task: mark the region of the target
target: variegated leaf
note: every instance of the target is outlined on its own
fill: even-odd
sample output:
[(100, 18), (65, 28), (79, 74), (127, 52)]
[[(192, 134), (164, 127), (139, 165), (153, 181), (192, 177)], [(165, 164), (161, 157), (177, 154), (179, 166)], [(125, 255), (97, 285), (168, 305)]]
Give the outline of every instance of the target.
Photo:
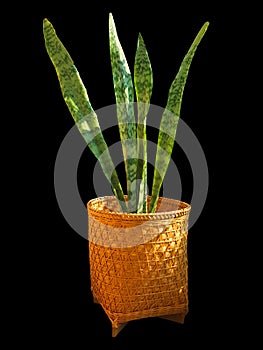
[(153, 83), (152, 69), (150, 61), (146, 47), (143, 39), (141, 34), (139, 34), (137, 43), (137, 47), (136, 51), (134, 69), (134, 80), (137, 102), (145, 103), (141, 106), (146, 110), (138, 116), (143, 120), (146, 116), (148, 112), (147, 106), (149, 110), (149, 105), (152, 93)]
[(152, 69), (149, 57), (141, 34), (139, 34), (135, 58), (134, 71), (134, 80), (137, 102), (138, 119), (137, 132), (137, 149), (138, 159), (137, 178), (140, 182), (138, 198), (137, 211), (138, 213), (147, 212), (147, 146), (146, 125), (146, 121), (150, 105), (150, 101), (152, 93), (153, 84)]
[(104, 138), (102, 134), (97, 116), (91, 105), (89, 98), (84, 85), (75, 66), (73, 61), (68, 52), (58, 37), (52, 24), (46, 19), (43, 20), (43, 30), (46, 50), (53, 64), (57, 74), (62, 94), (70, 112), (79, 130), (93, 153), (98, 159), (106, 177), (111, 184), (115, 196), (119, 199), (122, 209), (126, 210), (125, 200), (122, 188), (116, 172)]
[(117, 106), (117, 114), (120, 137), (122, 143), (122, 147), (126, 172), (128, 199), (128, 205), (129, 211), (133, 212), (136, 211), (136, 190), (137, 158), (136, 149), (137, 148), (136, 141), (136, 122), (134, 114), (134, 90), (130, 70), (124, 53), (117, 34), (116, 28), (112, 14), (110, 12), (109, 19), (109, 28), (110, 50), (110, 54), (115, 95)]
[(161, 187), (171, 158), (178, 123), (180, 115), (183, 93), (191, 63), (197, 48), (203, 37), (208, 27), (209, 22), (205, 22), (195, 38), (181, 64), (178, 72), (170, 88), (166, 107), (161, 119), (158, 140), (158, 146), (156, 155), (154, 176), (153, 180), (151, 201), (150, 204), (150, 211), (155, 213)]

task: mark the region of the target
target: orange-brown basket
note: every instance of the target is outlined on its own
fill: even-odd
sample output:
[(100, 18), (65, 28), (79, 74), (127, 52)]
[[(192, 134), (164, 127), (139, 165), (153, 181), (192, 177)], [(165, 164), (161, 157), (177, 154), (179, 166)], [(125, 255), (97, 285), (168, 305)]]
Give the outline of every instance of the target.
[(163, 317), (183, 324), (185, 316), (188, 312), (188, 268), (187, 249), (188, 219), (191, 206), (181, 201), (160, 197), (157, 212), (150, 214), (131, 214), (118, 212), (118, 202), (114, 196), (107, 196), (93, 199), (88, 202), (88, 219), (89, 225), (88, 232), (91, 287), (94, 301), (101, 305), (112, 324), (112, 335), (116, 336), (126, 323), (133, 320), (150, 317)]

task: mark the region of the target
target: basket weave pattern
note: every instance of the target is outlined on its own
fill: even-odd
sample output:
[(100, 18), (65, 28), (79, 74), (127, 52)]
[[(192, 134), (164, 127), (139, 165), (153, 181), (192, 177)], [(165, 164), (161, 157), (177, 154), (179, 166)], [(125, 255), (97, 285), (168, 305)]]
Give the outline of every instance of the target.
[(181, 323), (188, 311), (188, 272), (187, 249), (188, 219), (190, 207), (187, 203), (165, 198), (160, 198), (161, 210), (153, 214), (125, 214), (115, 211), (116, 206), (115, 197), (102, 197), (91, 200), (88, 204), (89, 226), (89, 251), (91, 286), (94, 300), (100, 304), (111, 321), (113, 329), (129, 321), (149, 317), (159, 317), (171, 315), (180, 315)]

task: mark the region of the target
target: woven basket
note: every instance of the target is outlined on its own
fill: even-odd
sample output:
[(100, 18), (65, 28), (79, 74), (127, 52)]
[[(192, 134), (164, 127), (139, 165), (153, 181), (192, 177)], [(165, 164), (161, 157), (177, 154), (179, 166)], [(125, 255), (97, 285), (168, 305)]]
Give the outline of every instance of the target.
[(116, 336), (126, 323), (133, 320), (151, 317), (163, 317), (183, 324), (185, 316), (188, 312), (188, 272), (187, 249), (188, 221), (191, 206), (184, 202), (166, 198), (159, 199), (157, 212), (152, 214), (130, 214), (118, 212), (118, 203), (114, 196), (109, 196), (93, 199), (88, 202), (89, 242), (89, 251), (91, 286), (94, 301), (101, 305), (111, 322), (112, 326), (112, 335)]

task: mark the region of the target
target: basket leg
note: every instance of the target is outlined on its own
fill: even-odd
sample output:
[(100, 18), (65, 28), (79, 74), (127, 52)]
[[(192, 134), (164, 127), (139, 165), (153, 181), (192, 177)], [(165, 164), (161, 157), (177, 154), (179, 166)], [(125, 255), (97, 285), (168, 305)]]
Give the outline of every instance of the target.
[(93, 302), (97, 304), (99, 304), (99, 303), (93, 292), (93, 290), (91, 286), (91, 291), (93, 299)]
[(184, 322), (184, 320), (186, 315), (185, 313), (181, 313), (179, 314), (175, 314), (171, 315), (163, 316), (161, 318), (169, 320), (175, 322), (183, 324)]
[(97, 304), (99, 304), (99, 303), (96, 297), (93, 295), (93, 302)]
[(112, 337), (116, 337), (122, 329), (126, 326), (127, 322), (125, 323), (120, 324), (116, 327), (113, 327), (112, 325)]

